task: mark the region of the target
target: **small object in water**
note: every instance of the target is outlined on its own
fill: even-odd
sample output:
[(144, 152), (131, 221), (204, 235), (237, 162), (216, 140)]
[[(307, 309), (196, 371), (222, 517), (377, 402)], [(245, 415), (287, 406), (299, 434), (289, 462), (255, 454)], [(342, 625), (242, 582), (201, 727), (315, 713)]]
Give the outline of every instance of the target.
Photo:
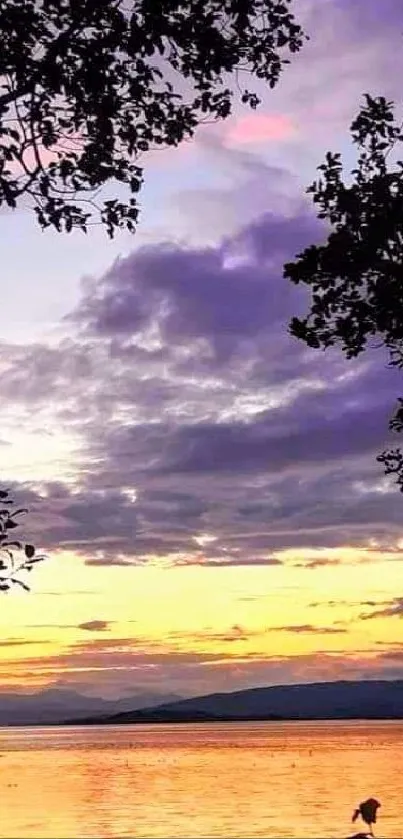
[(377, 815), (377, 811), (381, 804), (375, 798), (370, 798), (360, 804), (359, 807), (355, 810), (352, 817), (352, 821), (355, 822), (360, 815), (363, 820), (369, 827), (369, 831), (371, 836), (373, 836), (372, 824), (376, 823)]

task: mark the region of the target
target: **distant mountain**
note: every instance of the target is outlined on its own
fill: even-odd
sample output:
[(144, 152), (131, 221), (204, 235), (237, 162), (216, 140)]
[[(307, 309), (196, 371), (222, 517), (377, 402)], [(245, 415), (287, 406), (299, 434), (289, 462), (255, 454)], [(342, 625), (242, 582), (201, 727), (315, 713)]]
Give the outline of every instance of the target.
[(81, 721), (90, 724), (122, 724), (146, 722), (169, 722), (233, 720), (253, 720), (276, 719), (280, 720), (373, 719), (403, 719), (403, 680), (391, 681), (344, 681), (321, 683), (277, 686), (250, 689), (229, 693), (218, 693), (164, 704), (151, 708), (135, 709), (95, 718), (88, 718)]
[(118, 712), (132, 711), (137, 708), (148, 707), (181, 699), (176, 694), (167, 694), (141, 693), (116, 700), (106, 700), (102, 698), (85, 696), (70, 690), (60, 688), (52, 688), (34, 694), (10, 693), (0, 693), (0, 726), (21, 726), (55, 724), (60, 723), (69, 718), (74, 717), (78, 721), (83, 717), (110, 714)]

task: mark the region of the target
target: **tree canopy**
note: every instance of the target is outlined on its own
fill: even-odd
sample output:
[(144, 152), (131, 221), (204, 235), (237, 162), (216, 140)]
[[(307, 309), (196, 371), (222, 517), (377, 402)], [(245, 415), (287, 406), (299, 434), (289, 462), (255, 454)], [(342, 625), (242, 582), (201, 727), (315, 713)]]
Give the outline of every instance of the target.
[[(403, 125), (397, 121), (393, 104), (382, 97), (374, 98), (366, 94), (365, 103), (351, 126), (352, 139), (359, 152), (357, 164), (348, 178), (344, 178), (341, 154), (328, 153), (324, 164), (319, 167), (320, 177), (308, 189), (319, 209), (318, 217), (330, 223), (331, 231), (325, 244), (310, 246), (297, 256), (296, 261), (285, 265), (284, 276), (296, 284), (303, 283), (311, 289), (312, 297), (311, 310), (305, 318), (292, 318), (290, 332), (311, 347), (324, 349), (339, 344), (347, 358), (358, 357), (373, 338), (388, 350), (390, 365), (403, 369), (403, 161), (398, 158), (399, 146), (403, 141)], [(387, 474), (394, 474), (403, 492), (403, 456), (399, 448), (381, 453), (377, 459), (383, 463)], [(390, 423), (391, 430), (403, 431), (403, 399), (399, 399), (397, 410)]]
[[(58, 230), (87, 229), (89, 224), (102, 222), (111, 237), (117, 228), (134, 229), (138, 214), (137, 196), (144, 176), (138, 159), (146, 151), (163, 146), (175, 146), (192, 135), (200, 121), (226, 118), (232, 111), (235, 86), (242, 101), (254, 109), (259, 103), (258, 95), (245, 84), (245, 80), (262, 80), (274, 88), (289, 54), (300, 50), (305, 36), (290, 10), (290, 0), (167, 0), (162, 4), (153, 0), (2, 0), (0, 7), (0, 203), (12, 208), (28, 198), (42, 228), (52, 226)], [(123, 197), (100, 200), (99, 191), (108, 184), (121, 185)]]

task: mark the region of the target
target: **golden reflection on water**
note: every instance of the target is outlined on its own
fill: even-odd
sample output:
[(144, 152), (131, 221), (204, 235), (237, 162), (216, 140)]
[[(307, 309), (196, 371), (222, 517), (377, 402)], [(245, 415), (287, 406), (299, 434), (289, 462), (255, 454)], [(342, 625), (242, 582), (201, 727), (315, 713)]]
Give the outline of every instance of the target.
[(403, 818), (399, 812), (403, 796), (403, 723), (347, 723), (289, 723), (221, 724), (31, 729), (0, 729), (1, 815), (0, 835), (12, 839), (71, 839), (75, 837), (226, 837), (311, 837), (346, 837), (355, 832), (351, 823), (351, 812), (362, 799), (374, 794), (382, 803), (376, 835), (387, 839), (403, 837)]

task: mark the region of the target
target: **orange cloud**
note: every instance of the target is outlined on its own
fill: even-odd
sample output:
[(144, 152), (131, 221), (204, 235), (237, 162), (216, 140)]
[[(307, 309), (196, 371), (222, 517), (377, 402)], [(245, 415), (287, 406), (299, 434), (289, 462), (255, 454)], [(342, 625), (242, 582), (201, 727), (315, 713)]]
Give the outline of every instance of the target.
[(287, 139), (295, 134), (296, 130), (290, 118), (284, 115), (278, 114), (251, 114), (235, 121), (229, 130), (227, 135), (228, 141), (238, 144), (242, 144), (259, 143), (269, 141), (277, 141)]

